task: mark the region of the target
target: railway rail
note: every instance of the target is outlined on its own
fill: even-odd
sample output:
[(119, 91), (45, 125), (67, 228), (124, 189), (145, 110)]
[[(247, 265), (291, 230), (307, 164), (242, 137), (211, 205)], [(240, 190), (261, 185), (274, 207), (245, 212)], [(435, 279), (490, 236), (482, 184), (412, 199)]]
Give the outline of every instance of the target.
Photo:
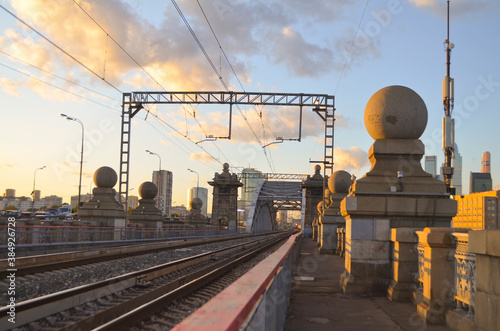
[[(86, 285), (18, 303), (16, 307), (16, 330), (70, 330), (87, 330), (92, 329), (109, 330), (126, 329), (132, 325), (131, 321), (151, 320), (151, 314), (165, 309), (164, 307), (222, 276), (239, 264), (289, 236), (291, 233), (279, 233), (260, 238), (249, 242), (171, 262)], [(7, 321), (8, 306), (0, 309), (0, 330), (8, 330), (4, 327), (11, 327)], [(166, 314), (187, 309), (171, 308)], [(163, 326), (170, 323), (155, 316), (154, 320), (162, 320)], [(206, 298), (208, 293), (216, 291), (210, 290), (201, 296)]]
[[(198, 239), (180, 240), (129, 246), (124, 246), (108, 248), (103, 248), (91, 250), (49, 254), (23, 257), (16, 258), (16, 276), (21, 277), (38, 273), (48, 272), (57, 270), (90, 264), (133, 256), (163, 251), (166, 249), (178, 249), (237, 239), (251, 237), (256, 235), (250, 235), (243, 234), (220, 237), (211, 237)], [(4, 268), (0, 270), (0, 279), (5, 279), (10, 273)], [(0, 265), (7, 266), (7, 259), (0, 259)]]

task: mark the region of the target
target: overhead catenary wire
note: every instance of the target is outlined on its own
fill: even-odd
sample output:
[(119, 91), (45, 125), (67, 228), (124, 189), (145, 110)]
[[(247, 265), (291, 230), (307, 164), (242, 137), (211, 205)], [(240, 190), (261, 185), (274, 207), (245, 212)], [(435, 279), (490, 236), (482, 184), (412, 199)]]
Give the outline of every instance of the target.
[[(179, 6), (177, 4), (175, 0), (171, 0), (178, 13), (188, 29), (197, 44), (207, 60), (211, 67), (214, 72), (225, 89), (226, 91), (230, 91), (229, 90), (228, 86), (219, 72), (208, 54), (194, 31), (187, 20)], [(247, 118), (239, 107), (237, 107), (240, 114), (243, 118), (254, 136), (261, 146), (263, 146), (262, 142), (249, 123)], [(274, 168), (264, 148), (263, 150), (264, 154), (269, 165), (272, 171), (273, 167)], [(212, 28), (212, 32), (215, 33), (213, 30)], [(220, 47), (220, 43), (218, 43)]]
[(23, 75), (28, 76), (28, 77), (59, 90), (77, 97), (88, 101), (117, 112), (121, 112), (119, 110), (98, 102), (90, 99), (86, 97), (75, 93), (57, 86), (51, 83), (47, 82), (32, 75), (21, 71), (4, 64), (0, 63), (0, 65), (16, 72)]
[[(96, 21), (77, 1), (73, 0), (73, 1), (92, 21), (105, 33), (108, 38), (112, 41), (140, 68), (158, 85), (161, 89), (166, 90), (158, 80), (154, 77), (128, 52)], [(183, 104), (182, 107), (186, 113), (190, 114), (195, 120), (202, 131), (207, 135), (206, 131), (198, 120), (195, 115), (195, 111), (194, 107), (192, 113), (188, 111)], [(175, 128), (171, 127), (175, 132), (179, 134), (185, 138), (191, 141), (187, 135), (183, 135)], [(222, 152), (216, 144), (214, 144), (221, 154), (223, 154)], [(105, 66), (104, 69), (105, 71)]]
[(81, 66), (94, 75), (99, 78), (111, 87), (122, 94), (124, 93), (110, 82), (100, 75), (66, 51), (61, 47), (40, 32), (23, 20), (16, 15), (0, 4), (0, 8), (1, 8), (16, 19), (21, 23), (34, 32), (49, 43)]
[(62, 80), (66, 82), (84, 89), (88, 91), (101, 96), (117, 102), (121, 102), (121, 101), (112, 97), (106, 95), (102, 93), (84, 86), (78, 83), (69, 80), (54, 73), (27, 62), (17, 57), (0, 50), (0, 54), (1, 53), (26, 65), (34, 68), (45, 73)]
[(348, 62), (350, 61), (350, 56), (356, 39), (360, 28), (370, 0), (367, 0), (364, 7), (361, 17), (359, 22), (354, 36), (350, 46), (348, 54), (345, 61), (338, 81), (336, 87), (334, 91), (335, 96), (341, 81)]

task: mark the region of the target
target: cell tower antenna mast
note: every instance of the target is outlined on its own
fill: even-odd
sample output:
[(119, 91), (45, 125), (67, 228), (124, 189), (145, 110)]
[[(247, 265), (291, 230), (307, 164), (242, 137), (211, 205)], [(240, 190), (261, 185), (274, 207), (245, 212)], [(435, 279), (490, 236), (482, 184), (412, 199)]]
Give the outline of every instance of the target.
[(444, 43), (446, 54), (446, 75), (443, 81), (443, 95), (444, 115), (442, 124), (443, 134), (443, 138), (442, 140), (445, 160), (442, 169), (448, 193), (453, 195), (455, 190), (452, 186), (452, 179), (454, 170), (452, 166), (452, 160), (454, 152), (454, 119), (451, 118), (451, 114), (453, 109), (454, 97), (454, 80), (450, 76), (450, 67), (451, 51), (454, 47), (454, 44), (450, 42), (450, 29), (449, 25), (450, 21), (450, 14), (449, 10), (450, 0), (447, 0), (447, 38)]

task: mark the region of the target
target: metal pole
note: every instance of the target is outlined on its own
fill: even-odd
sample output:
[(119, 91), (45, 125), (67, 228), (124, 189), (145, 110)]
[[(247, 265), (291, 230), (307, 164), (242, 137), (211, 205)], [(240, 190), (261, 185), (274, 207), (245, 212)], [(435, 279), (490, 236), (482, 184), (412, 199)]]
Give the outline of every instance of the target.
[(451, 114), (453, 106), (454, 92), (453, 93), (454, 86), (452, 78), (450, 77), (451, 55), (451, 51), (454, 46), (450, 41), (450, 1), (448, 0), (447, 3), (447, 39), (445, 40), (446, 54), (446, 76), (443, 83), (443, 100), (445, 116), (443, 120), (443, 134), (444, 164), (442, 171), (445, 180), (445, 184), (447, 188), (447, 192), (453, 194), (452, 182), (453, 172), (452, 161), (454, 150), (454, 126)]
[(62, 117), (64, 117), (68, 120), (75, 121), (81, 125), (82, 134), (81, 153), (80, 167), (79, 184), (78, 200), (77, 205), (77, 211), (79, 210), (81, 199), (81, 192), (82, 172), (83, 164), (84, 144), (84, 126), (81, 120), (78, 119), (64, 114), (61, 114)]
[(32, 194), (33, 198), (32, 203), (32, 210), (34, 211), (35, 194), (35, 189), (36, 173), (39, 169), (40, 170), (44, 169), (46, 166), (42, 166), (42, 167), (35, 169), (34, 173), (33, 190)]
[(197, 181), (196, 194), (196, 198), (198, 198), (199, 184), (199, 176), (198, 172), (195, 171), (188, 168), (187, 170), (193, 173), (196, 173), (197, 177)]

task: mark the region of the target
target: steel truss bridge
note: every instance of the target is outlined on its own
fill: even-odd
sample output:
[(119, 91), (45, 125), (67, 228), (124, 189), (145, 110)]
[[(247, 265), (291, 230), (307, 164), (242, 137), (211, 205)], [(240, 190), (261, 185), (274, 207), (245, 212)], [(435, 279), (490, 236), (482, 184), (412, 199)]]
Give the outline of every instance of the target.
[(299, 107), (300, 113), (299, 138), (295, 139), (282, 139), (280, 140), (296, 140), (300, 141), (302, 121), (302, 107), (311, 107), (325, 122), (325, 133), (324, 160), (312, 162), (324, 164), (324, 174), (331, 174), (333, 169), (333, 148), (334, 100), (334, 96), (323, 94), (267, 93), (221, 91), (217, 92), (138, 92), (124, 93), (122, 100), (121, 145), (120, 158), (119, 183), (119, 196), (125, 195), (125, 208), (127, 208), (128, 196), (131, 130), (131, 123), (133, 118), (145, 105), (160, 104), (222, 104), (229, 105), (229, 133), (227, 137), (215, 137), (215, 139), (231, 139), (232, 109), (233, 105), (290, 106)]

